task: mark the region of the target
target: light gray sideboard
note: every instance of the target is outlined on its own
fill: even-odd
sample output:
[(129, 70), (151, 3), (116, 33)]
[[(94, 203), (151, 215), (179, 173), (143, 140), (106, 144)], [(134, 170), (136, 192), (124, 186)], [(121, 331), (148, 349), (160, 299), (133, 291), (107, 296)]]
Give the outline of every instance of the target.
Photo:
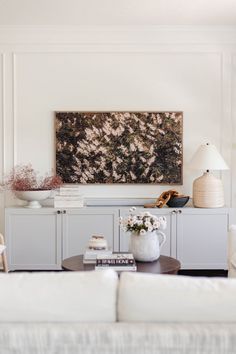
[[(61, 262), (64, 258), (83, 253), (88, 241), (92, 234), (98, 233), (103, 234), (114, 251), (128, 251), (129, 235), (119, 229), (119, 216), (126, 216), (129, 212), (129, 207), (114, 206), (110, 207), (98, 207), (87, 207), (76, 209), (67, 209), (59, 210), (49, 207), (38, 209), (27, 209), (23, 207), (13, 207), (5, 209), (5, 234), (9, 266), (10, 270), (52, 270), (61, 269)], [(145, 209), (141, 207), (137, 211), (149, 211), (156, 215), (164, 215), (167, 219), (167, 227), (166, 232), (167, 240), (162, 250), (162, 254), (171, 256), (180, 260), (183, 269), (227, 269), (227, 237), (230, 209), (226, 208), (210, 209), (186, 208), (174, 209), (170, 208), (156, 209)]]

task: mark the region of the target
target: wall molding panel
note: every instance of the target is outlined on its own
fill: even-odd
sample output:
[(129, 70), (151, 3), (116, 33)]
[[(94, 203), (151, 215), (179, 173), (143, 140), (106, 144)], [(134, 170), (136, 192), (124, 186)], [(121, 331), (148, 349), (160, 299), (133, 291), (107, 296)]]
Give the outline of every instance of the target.
[(0, 123), (1, 121), (0, 127), (1, 135), (1, 144), (0, 148), (1, 154), (1, 182), (3, 182), (4, 175), (5, 157), (5, 56), (2, 52), (0, 55), (1, 67), (1, 116)]

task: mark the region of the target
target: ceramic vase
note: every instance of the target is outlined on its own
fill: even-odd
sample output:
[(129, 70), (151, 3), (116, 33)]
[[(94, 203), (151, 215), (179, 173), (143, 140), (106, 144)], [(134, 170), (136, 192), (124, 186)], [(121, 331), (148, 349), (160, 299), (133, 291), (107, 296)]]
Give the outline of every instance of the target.
[(40, 208), (42, 207), (39, 201), (47, 199), (50, 195), (51, 194), (51, 190), (36, 190), (34, 191), (16, 191), (14, 192), (17, 198), (21, 200), (28, 201), (28, 204), (24, 207), (32, 209)]
[(141, 235), (136, 233), (132, 233), (130, 239), (129, 251), (133, 254), (135, 260), (145, 262), (151, 262), (157, 260), (160, 256), (160, 252), (162, 247), (166, 240), (166, 236), (163, 232), (158, 230), (159, 231), (146, 232), (146, 234), (145, 235)]

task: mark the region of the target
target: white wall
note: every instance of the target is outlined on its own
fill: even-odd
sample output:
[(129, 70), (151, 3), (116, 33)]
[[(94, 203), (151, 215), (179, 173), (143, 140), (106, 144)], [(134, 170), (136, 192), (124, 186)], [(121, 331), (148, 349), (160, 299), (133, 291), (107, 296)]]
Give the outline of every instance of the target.
[(196, 1), (184, 0), (98, 0), (16, 0), (0, 0), (0, 24), (5, 25), (99, 25), (197, 25), (236, 25), (236, 4), (235, 0), (198, 0)]
[[(184, 150), (184, 184), (176, 189), (191, 195), (192, 181), (202, 173), (188, 170), (188, 162), (199, 144), (209, 141), (215, 144), (231, 167), (230, 171), (222, 172), (227, 205), (236, 205), (236, 182), (235, 178), (236, 146), (234, 132), (235, 128), (236, 56), (235, 52), (236, 30), (232, 28), (176, 27), (84, 27), (80, 28), (62, 27), (34, 27), (0, 27), (0, 130), (0, 166), (2, 178), (15, 164), (31, 162), (42, 173), (51, 169), (55, 162), (54, 133), (54, 111), (63, 110), (109, 110), (180, 110), (184, 112), (184, 132), (183, 136)], [(170, 186), (136, 185), (90, 185), (81, 187), (81, 191), (87, 196), (155, 197)], [(4, 202), (1, 195), (2, 207)]]

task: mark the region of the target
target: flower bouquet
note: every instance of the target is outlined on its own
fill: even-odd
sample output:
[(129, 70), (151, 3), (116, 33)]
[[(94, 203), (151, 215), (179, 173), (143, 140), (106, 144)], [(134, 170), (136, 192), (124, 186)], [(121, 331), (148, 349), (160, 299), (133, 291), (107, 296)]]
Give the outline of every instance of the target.
[(128, 216), (124, 218), (120, 216), (120, 224), (123, 230), (131, 233), (130, 240), (129, 250), (133, 253), (134, 257), (137, 261), (150, 262), (158, 259), (160, 255), (161, 246), (162, 247), (166, 240), (166, 236), (161, 230), (165, 230), (167, 225), (166, 218), (163, 216), (158, 217), (148, 212), (144, 212), (136, 213), (136, 208), (132, 207)]
[(121, 226), (124, 231), (128, 231), (136, 234), (137, 235), (144, 235), (148, 232), (151, 232), (159, 230), (163, 230), (165, 229), (167, 224), (166, 219), (164, 216), (157, 217), (157, 216), (150, 214), (152, 213), (147, 212), (133, 213), (137, 210), (135, 209), (137, 208), (133, 207), (129, 209), (130, 213), (127, 218), (120, 217), (120, 224)]

